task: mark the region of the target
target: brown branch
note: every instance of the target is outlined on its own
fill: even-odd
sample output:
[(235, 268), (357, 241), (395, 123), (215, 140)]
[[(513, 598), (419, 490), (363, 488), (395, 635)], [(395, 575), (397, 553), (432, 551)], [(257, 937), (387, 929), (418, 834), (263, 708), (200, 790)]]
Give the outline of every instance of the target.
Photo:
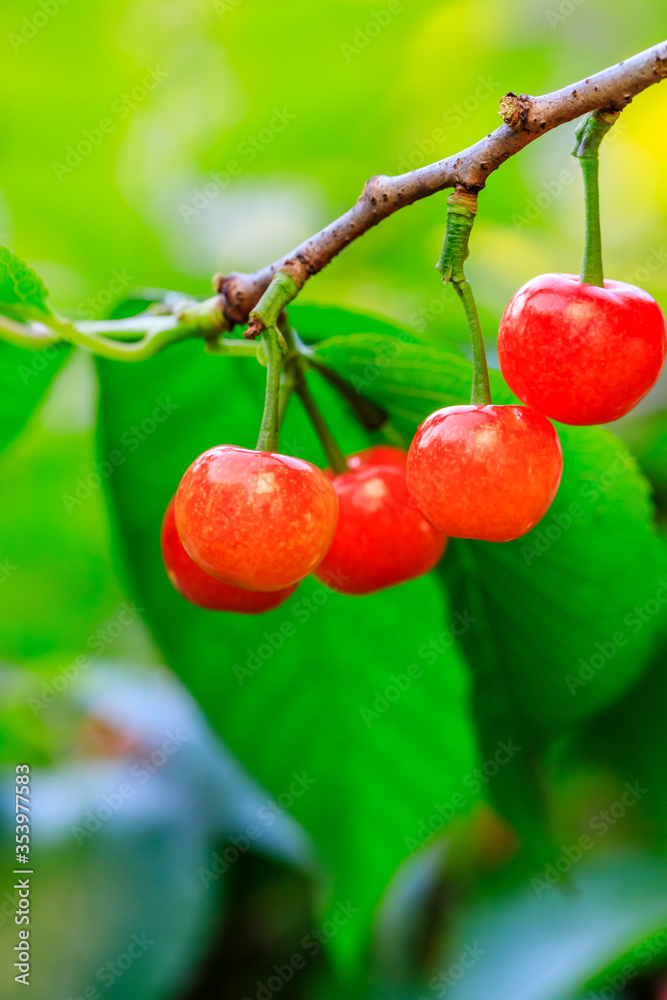
[(281, 259), (252, 274), (217, 275), (215, 281), (225, 316), (231, 325), (244, 323), (279, 268), (291, 275), (301, 287), (309, 277), (319, 272), (351, 242), (401, 208), (450, 187), (459, 187), (476, 192), (483, 188), (489, 175), (505, 162), (539, 136), (586, 113), (600, 109), (620, 111), (640, 92), (667, 76), (667, 40), (618, 64), (563, 89), (538, 97), (508, 93), (499, 104), (504, 124), (467, 149), (434, 163), (398, 176), (374, 176), (368, 180), (356, 204), (343, 215)]

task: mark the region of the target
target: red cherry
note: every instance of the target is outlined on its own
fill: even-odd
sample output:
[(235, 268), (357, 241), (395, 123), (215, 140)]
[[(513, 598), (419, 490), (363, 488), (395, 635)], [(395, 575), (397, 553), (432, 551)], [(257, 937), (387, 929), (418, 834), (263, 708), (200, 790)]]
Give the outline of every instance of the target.
[(605, 280), (604, 288), (580, 283), (576, 275), (546, 274), (532, 279), (517, 292), (509, 304), (501, 321), (498, 340), (498, 351), (502, 372), (509, 386), (521, 400), (552, 419), (575, 425), (589, 425), (614, 421), (630, 411), (656, 383), (663, 365), (666, 347), (665, 319), (658, 303), (642, 289), (623, 282)]
[(373, 593), (418, 577), (430, 571), (441, 557), (446, 545), (446, 538), (427, 521), (413, 504), (408, 493), (405, 475), (407, 452), (388, 446), (376, 446), (352, 456), (348, 459), (349, 471), (333, 477), (333, 484), (338, 496), (340, 512), (338, 525), (332, 547), (314, 575), (340, 593), (360, 595)]
[(559, 437), (547, 418), (527, 407), (506, 405), (461, 405), (442, 409), (430, 415), (419, 428), (408, 452), (407, 483), (411, 496), (424, 515), (438, 528), (449, 536), (503, 542), (520, 537), (534, 527), (547, 511), (557, 492), (562, 472), (562, 455)]
[(209, 449), (197, 458), (183, 476), (176, 495), (175, 514), (178, 533), (187, 552), (202, 569), (226, 583), (249, 590), (274, 591), (289, 587), (301, 580), (318, 566), (330, 547), (336, 529), (338, 506), (335, 490), (324, 473), (309, 462), (279, 454), (223, 445)]
[(189, 602), (207, 610), (232, 612), (242, 614), (259, 614), (272, 610), (285, 602), (297, 588), (297, 584), (283, 590), (268, 592), (251, 591), (228, 585), (205, 572), (188, 555), (177, 533), (174, 508), (176, 504), (172, 498), (167, 508), (162, 522), (161, 539), (162, 558), (169, 578), (175, 589)]

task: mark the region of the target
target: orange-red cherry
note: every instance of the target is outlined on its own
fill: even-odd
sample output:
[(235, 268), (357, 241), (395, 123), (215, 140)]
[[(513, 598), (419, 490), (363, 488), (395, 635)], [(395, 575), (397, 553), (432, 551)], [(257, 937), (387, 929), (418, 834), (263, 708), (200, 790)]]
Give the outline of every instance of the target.
[(256, 591), (275, 591), (293, 586), (318, 567), (332, 544), (339, 510), (336, 492), (325, 474), (309, 462), (280, 454), (223, 445), (209, 449), (197, 458), (184, 474), (176, 494), (175, 515), (178, 533), (187, 553), (205, 571), (230, 585)]
[(162, 556), (167, 574), (174, 588), (189, 602), (203, 609), (241, 614), (259, 614), (272, 610), (285, 602), (297, 588), (298, 584), (283, 590), (264, 592), (245, 590), (222, 582), (204, 571), (188, 555), (177, 532), (173, 497), (167, 508), (162, 522), (161, 539)]
[(502, 542), (518, 538), (533, 528), (547, 512), (557, 492), (562, 473), (562, 453), (559, 438), (552, 424), (542, 415), (526, 406), (489, 405), (457, 405), (442, 409), (430, 415), (419, 428), (409, 449), (407, 467), (407, 484), (413, 501), (430, 522), (448, 536)]
[(592, 425), (616, 420), (632, 410), (657, 381), (663, 366), (667, 342), (665, 319), (658, 303), (646, 291), (624, 282), (605, 280), (604, 287), (581, 283), (576, 276), (567, 274), (544, 274), (531, 280), (514, 295), (501, 320), (498, 341), (500, 367), (509, 386), (521, 400), (552, 419), (575, 425)]
[(331, 549), (314, 575), (339, 592), (354, 595), (370, 594), (418, 577), (430, 571), (442, 556), (446, 545), (446, 537), (424, 518), (411, 500), (407, 488), (405, 472), (407, 452), (388, 446), (377, 446), (351, 456), (348, 461), (348, 471), (333, 477), (332, 482), (338, 496), (340, 514), (335, 536)]

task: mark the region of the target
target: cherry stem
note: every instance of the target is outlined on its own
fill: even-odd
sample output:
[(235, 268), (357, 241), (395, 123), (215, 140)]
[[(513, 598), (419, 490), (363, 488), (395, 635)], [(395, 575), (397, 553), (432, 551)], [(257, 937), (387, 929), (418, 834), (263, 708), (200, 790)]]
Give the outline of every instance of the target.
[(248, 329), (244, 336), (248, 339), (254, 339), (261, 334), (266, 353), (267, 363), (266, 392), (264, 410), (257, 446), (258, 451), (276, 452), (278, 448), (278, 439), (281, 417), (281, 402), (280, 397), (282, 362), (283, 351), (287, 351), (287, 345), (278, 327), (279, 318), (286, 304), (296, 297), (300, 287), (293, 277), (285, 272), (278, 270), (250, 316)]
[(317, 404), (307, 384), (305, 373), (305, 360), (296, 345), (294, 333), (289, 324), (285, 321), (281, 326), (281, 331), (288, 347), (288, 352), (285, 363), (291, 374), (293, 382), (293, 388), (300, 400), (308, 416), (320, 442), (327, 461), (328, 465), (336, 475), (344, 474), (348, 469), (346, 457), (336, 441)]
[(477, 405), (487, 405), (491, 403), (491, 396), (487, 360), (481, 327), (472, 289), (464, 271), (464, 263), (469, 254), (469, 240), (477, 210), (477, 194), (458, 187), (447, 200), (447, 215), (446, 232), (442, 250), (437, 266), (444, 284), (451, 282), (464, 307), (472, 344), (473, 368), (471, 403)]
[(576, 130), (576, 144), (572, 155), (578, 158), (581, 164), (584, 188), (585, 210), (585, 244), (580, 279), (580, 283), (604, 287), (604, 278), (602, 256), (599, 196), (599, 151), (602, 140), (619, 116), (620, 112), (596, 111), (587, 115)]
[(280, 421), (280, 388), (282, 361), (282, 352), (280, 344), (280, 335), (277, 327), (273, 326), (263, 329), (262, 335), (267, 357), (267, 370), (265, 404), (257, 445), (257, 451), (278, 452), (278, 437)]

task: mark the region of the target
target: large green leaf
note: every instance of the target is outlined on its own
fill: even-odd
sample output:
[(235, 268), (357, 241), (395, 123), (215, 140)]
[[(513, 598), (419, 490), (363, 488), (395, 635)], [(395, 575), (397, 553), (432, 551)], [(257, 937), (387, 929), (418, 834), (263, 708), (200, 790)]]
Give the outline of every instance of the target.
[[(503, 696), (525, 727), (549, 733), (563, 729), (610, 703), (640, 674), (650, 655), (655, 633), (667, 610), (667, 590), (660, 581), (667, 580), (666, 550), (654, 532), (647, 485), (624, 446), (603, 429), (558, 426), (564, 453), (564, 480), (551, 510), (533, 531), (513, 543), (454, 542), (443, 565), (453, 592), (465, 591), (464, 603), (473, 602), (484, 627), (469, 630), (463, 639), (477, 679), (476, 701), (480, 713), (497, 712)], [(471, 363), (453, 354), (372, 334), (330, 339), (318, 345), (317, 356), (387, 410), (396, 425), (408, 438), (431, 410), (470, 399)], [(499, 373), (492, 372), (492, 393), (497, 402), (509, 402), (512, 398)], [(638, 620), (634, 607), (654, 609)]]
[[(234, 361), (204, 355), (199, 344), (181, 344), (139, 367), (101, 361), (100, 458), (116, 454), (117, 464), (107, 481), (132, 587), (167, 658), (191, 688), (232, 750), (311, 833), (332, 876), (330, 910), (349, 904), (358, 911), (330, 942), (347, 961), (367, 935), (371, 912), (396, 865), (411, 849), (406, 841), (458, 791), (476, 758), (465, 708), (466, 686), (461, 661), (452, 649), (443, 650), (429, 667), (419, 650), (443, 632), (442, 594), (434, 578), (424, 579), (366, 599), (354, 599), (332, 594), (310, 579), (284, 607), (257, 619), (206, 613), (187, 604), (174, 593), (165, 575), (158, 550), (161, 516), (187, 465), (205, 448), (226, 441), (254, 447), (263, 396), (263, 371), (250, 359)], [(294, 400), (281, 438), (285, 450), (321, 461), (318, 445)], [(364, 441), (328, 388), (320, 385), (345, 448), (357, 447)], [(406, 671), (415, 662), (421, 675), (410, 680)], [(395, 691), (395, 674), (406, 691)], [(464, 807), (474, 798), (467, 789)]]

